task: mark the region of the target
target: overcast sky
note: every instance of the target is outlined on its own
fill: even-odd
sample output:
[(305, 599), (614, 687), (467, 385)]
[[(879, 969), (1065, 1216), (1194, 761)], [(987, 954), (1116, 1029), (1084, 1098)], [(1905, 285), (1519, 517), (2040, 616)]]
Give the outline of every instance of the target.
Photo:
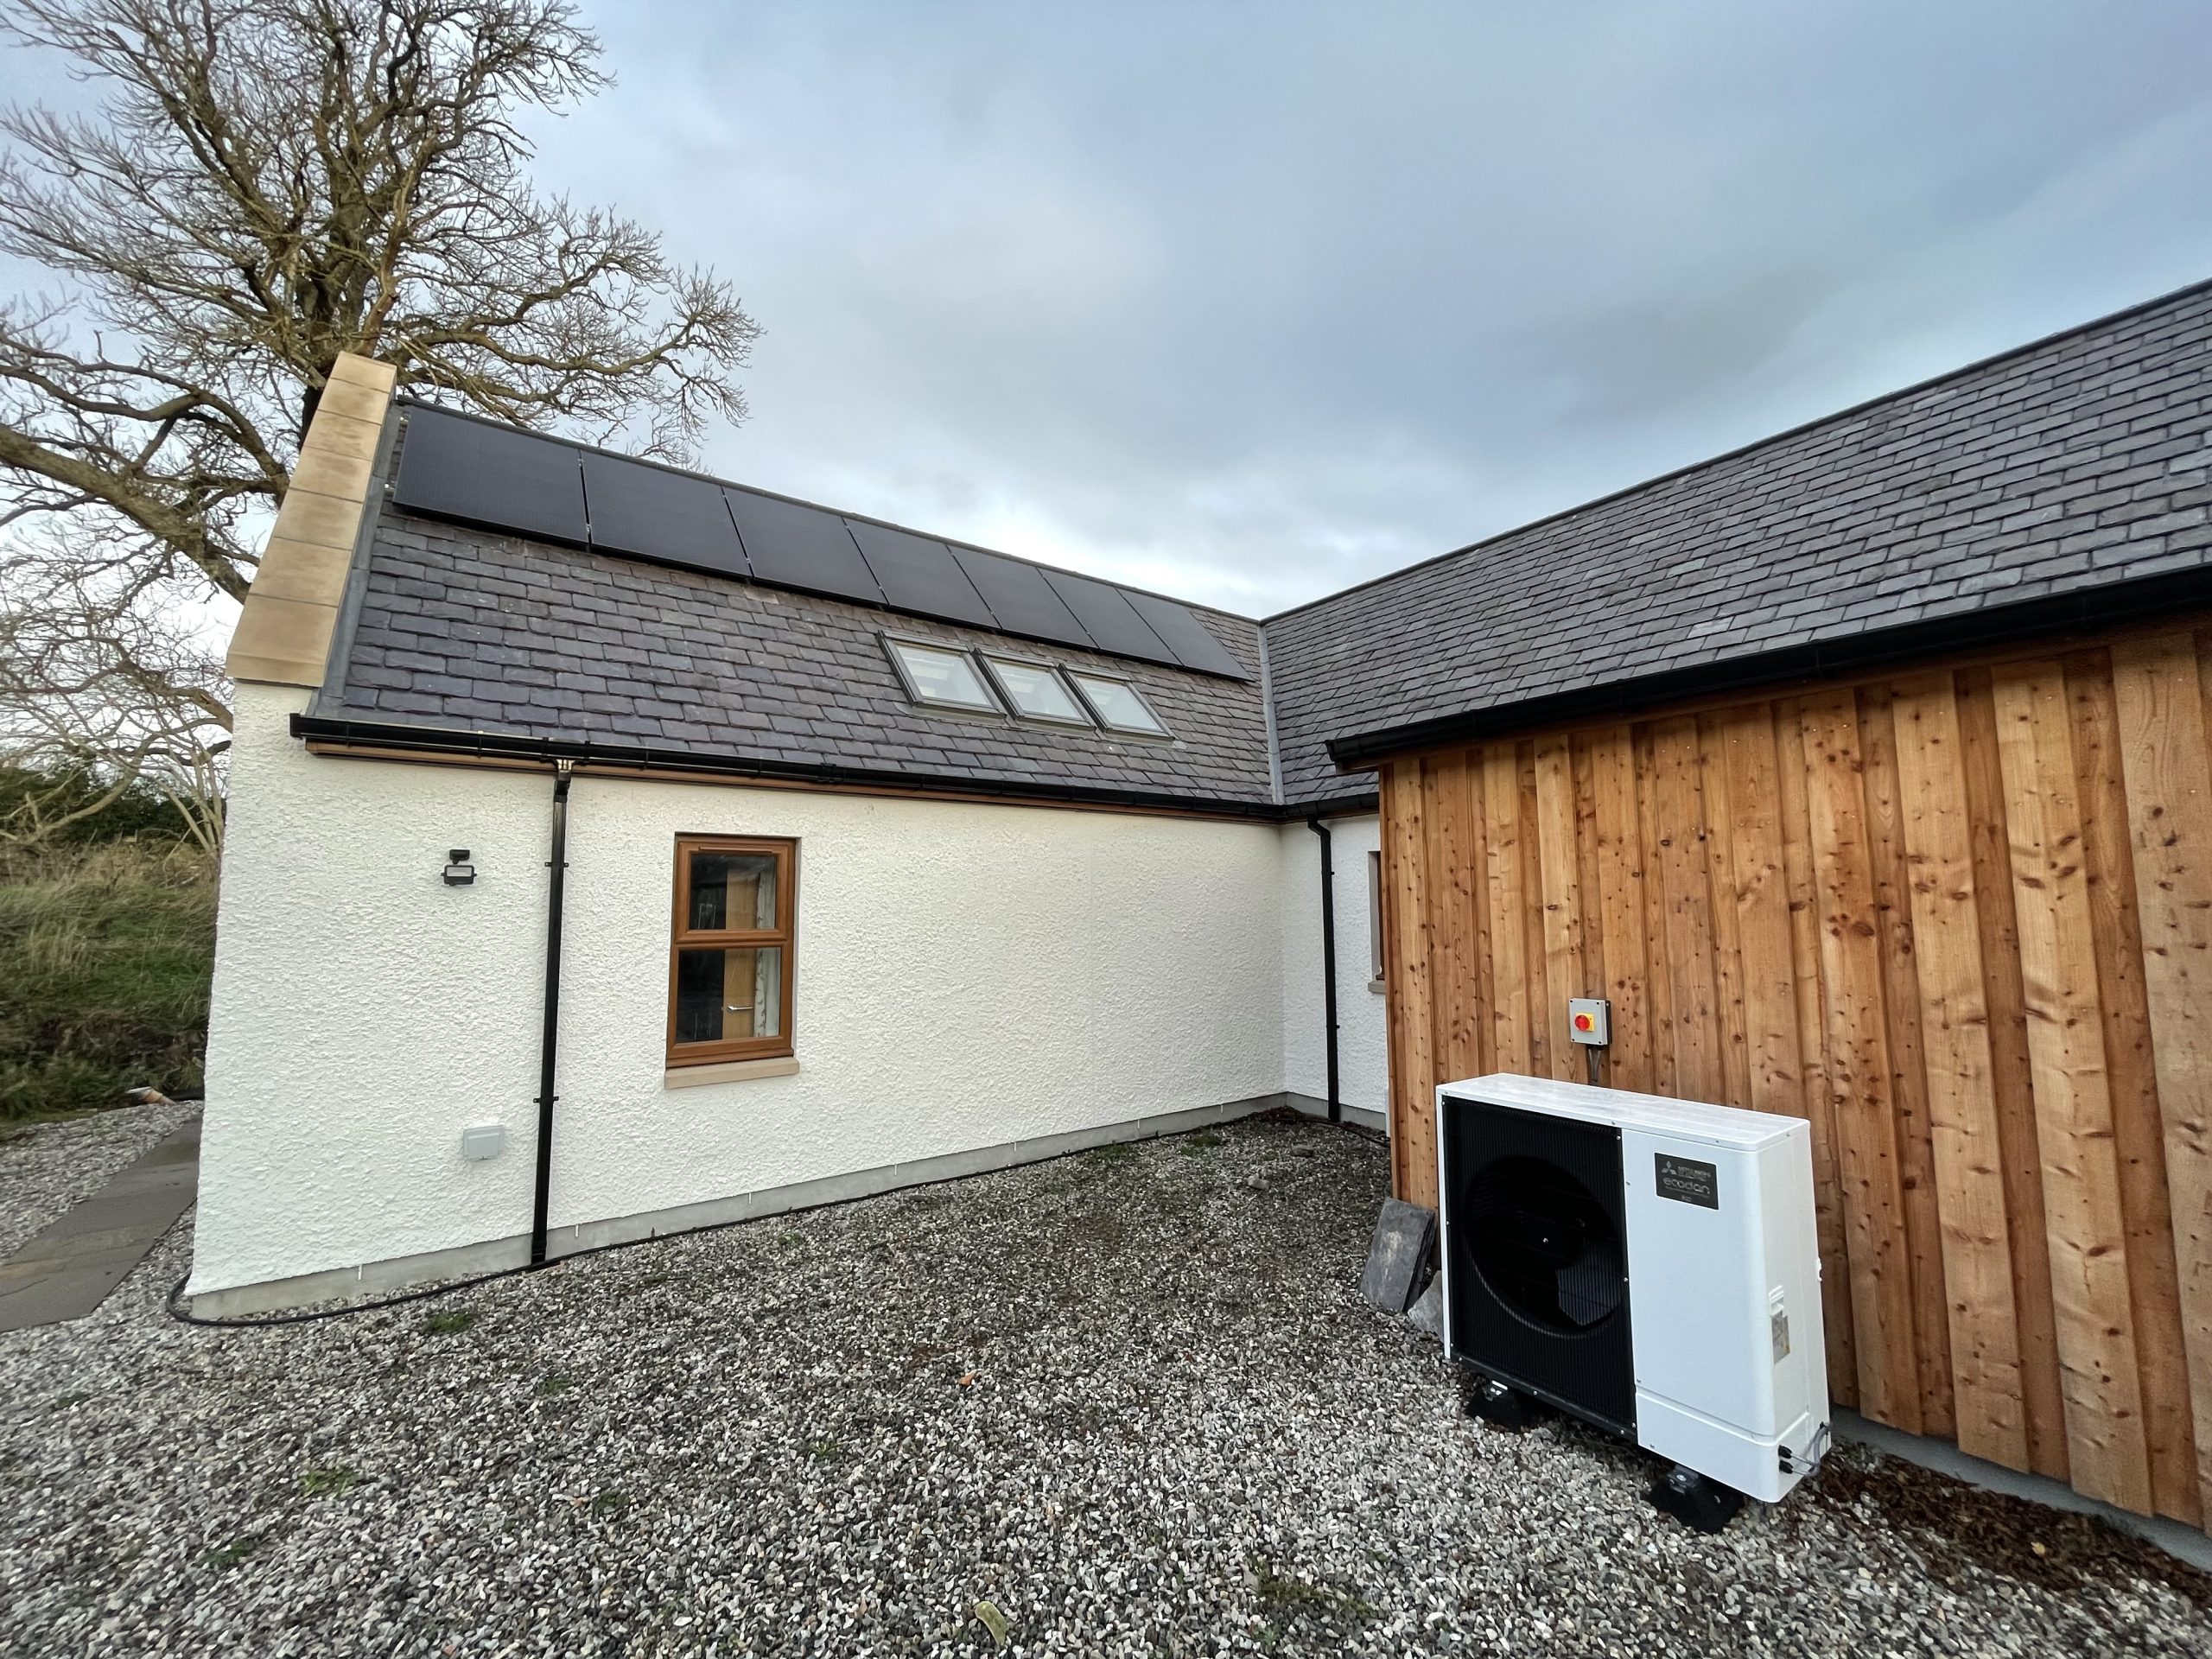
[(618, 86), (567, 119), (539, 124), (543, 183), (625, 211), (734, 279), (766, 332), (747, 378), (752, 419), (712, 441), (702, 464), (733, 478), (1257, 613), (1271, 612), (2212, 273), (2212, 4), (2087, 3), (1464, 4), (1137, 3), (588, 3)]
[(1275, 610), (2212, 273), (2212, 7), (2205, 4), (921, 4), (594, 6), (618, 87), (543, 136), (543, 176), (661, 228), (676, 251), (730, 274), (766, 330), (748, 379), (753, 417), (704, 457), (725, 475), (1259, 613)]

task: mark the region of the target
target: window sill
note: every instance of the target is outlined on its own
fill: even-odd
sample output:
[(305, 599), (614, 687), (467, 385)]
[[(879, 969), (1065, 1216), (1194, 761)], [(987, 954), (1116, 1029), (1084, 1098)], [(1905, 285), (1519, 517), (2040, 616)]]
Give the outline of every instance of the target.
[(799, 1061), (793, 1056), (771, 1058), (668, 1068), (664, 1072), (664, 1087), (672, 1089), (743, 1080), (796, 1075), (800, 1071)]
[(1386, 981), (1382, 978), (1377, 977), (1369, 981), (1368, 988), (1372, 994), (1384, 994), (1386, 990)]

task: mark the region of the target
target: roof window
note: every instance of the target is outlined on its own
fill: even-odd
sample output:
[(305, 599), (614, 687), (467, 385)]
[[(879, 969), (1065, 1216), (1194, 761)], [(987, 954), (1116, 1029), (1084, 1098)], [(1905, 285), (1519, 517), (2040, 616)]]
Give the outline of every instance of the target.
[(1093, 721), (1054, 668), (1046, 664), (985, 652), (983, 662), (996, 688), (1018, 715), (1029, 720), (1089, 728)]
[(1071, 670), (1070, 678), (1098, 722), (1110, 731), (1147, 735), (1167, 735), (1166, 729), (1133, 685), (1125, 680)]
[(885, 645), (909, 696), (916, 702), (929, 707), (988, 714), (1001, 714), (1000, 705), (988, 688), (973, 657), (961, 650), (887, 637)]

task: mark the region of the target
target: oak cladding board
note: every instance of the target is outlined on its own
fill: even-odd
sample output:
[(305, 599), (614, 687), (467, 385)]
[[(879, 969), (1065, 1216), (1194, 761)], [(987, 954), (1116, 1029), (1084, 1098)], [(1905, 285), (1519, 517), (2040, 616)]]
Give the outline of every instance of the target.
[(2082, 855), (2082, 824), (2063, 667), (2056, 662), (2030, 662), (1999, 671), (1994, 683), (1999, 753), (2005, 784), (2031, 1067), (2038, 1126), (2071, 1477), (2076, 1490), (2130, 1509), (2148, 1510), (2151, 1493), (2141, 1391), (2127, 1280), (2124, 1230), (2088, 886)]
[(2204, 695), (2206, 660), (2186, 633), (2167, 633), (2123, 644), (2113, 652), (2121, 764), (2129, 815), (2158, 1093), (2164, 1131), (2165, 1173), (2173, 1224), (2200, 1502), (2212, 1517), (2212, 1024), (2204, 1012), (2212, 1006), (2212, 783)]
[(1924, 1404), (1920, 1396), (1910, 1249), (1898, 1162), (1889, 1040), (1884, 1010), (1881, 948), (1863, 793), (1863, 761), (1856, 701), (1847, 690), (1802, 700), (1798, 709), (1808, 770), (1808, 823), (1818, 904), (1829, 1100), (1835, 1122), (1859, 1364), (1859, 1408), (1869, 1415), (1916, 1433), (1924, 1428)]
[(1910, 930), (1918, 966), (1923, 1044), (1942, 1236), (1959, 1444), (1969, 1452), (2017, 1469), (2028, 1466), (2024, 1398), (1990, 1049), (1968, 813), (1957, 708), (1948, 676), (1902, 686), (1891, 707), (1896, 723), (1904, 838), (1913, 869), (1910, 885)]
[(2063, 660), (2083, 826), (2082, 849), (2101, 1007), (2117, 1173), (2126, 1243), (2126, 1266), (2154, 1503), (2162, 1510), (2196, 1498), (2194, 1471), (2187, 1468), (2191, 1433), (2157, 1087), (2152, 1058), (2142, 943), (2120, 757), (2119, 722), (2109, 657), (2098, 653), (2069, 653)]
[(2058, 1477), (2106, 1501), (2205, 1525), (2212, 1498), (2212, 1043), (2202, 1011), (2212, 973), (2212, 639), (2171, 624), (1980, 663), (1931, 664), (1886, 677), (1394, 758), (1382, 788), (1392, 1116), (1402, 1193), (1433, 1198), (1433, 1092), (1439, 1082), (1494, 1069), (1551, 1073), (1566, 996), (1602, 993), (1615, 1004), (1608, 1082), (1810, 1118), (1832, 1392), (1893, 1427), (1953, 1435), (1975, 1456)]
[(1914, 1290), (1912, 1300), (1923, 1433), (1948, 1436), (1955, 1428), (1942, 1240), (1920, 1025), (1920, 990), (1910, 924), (1908, 868), (1901, 818), (1891, 687), (1862, 688), (1858, 711), (1871, 868), (1873, 876), (1885, 1020), (1889, 1036), (1891, 1110), (1896, 1128), (1899, 1176)]

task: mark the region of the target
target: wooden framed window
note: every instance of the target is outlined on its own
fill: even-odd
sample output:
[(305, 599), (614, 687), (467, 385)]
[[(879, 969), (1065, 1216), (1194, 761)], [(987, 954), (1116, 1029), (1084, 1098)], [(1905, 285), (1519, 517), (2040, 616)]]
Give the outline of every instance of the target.
[(789, 839), (680, 836), (677, 842), (667, 1054), (670, 1067), (791, 1055), (798, 843)]

